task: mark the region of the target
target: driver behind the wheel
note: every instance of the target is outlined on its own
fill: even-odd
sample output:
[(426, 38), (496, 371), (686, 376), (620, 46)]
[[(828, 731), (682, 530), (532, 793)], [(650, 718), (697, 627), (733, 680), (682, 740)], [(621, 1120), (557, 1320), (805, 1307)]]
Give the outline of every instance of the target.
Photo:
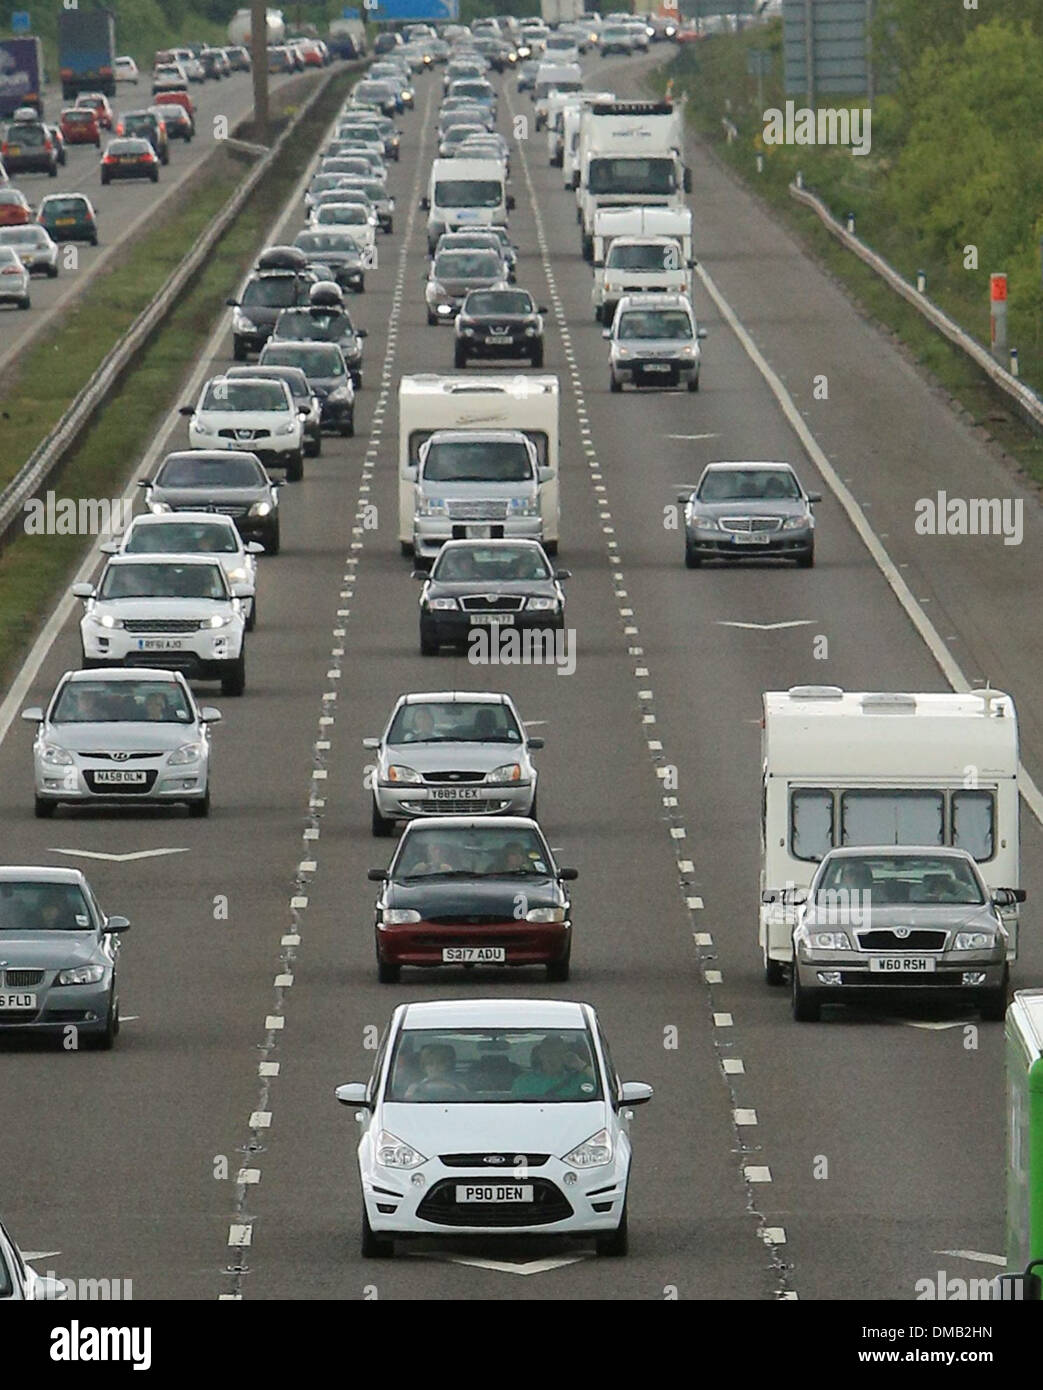
[(405, 1100), (448, 1098), (466, 1093), (466, 1087), (453, 1076), (456, 1064), (456, 1051), (449, 1043), (430, 1043), (421, 1048), (419, 1059), (422, 1076), (406, 1090)]

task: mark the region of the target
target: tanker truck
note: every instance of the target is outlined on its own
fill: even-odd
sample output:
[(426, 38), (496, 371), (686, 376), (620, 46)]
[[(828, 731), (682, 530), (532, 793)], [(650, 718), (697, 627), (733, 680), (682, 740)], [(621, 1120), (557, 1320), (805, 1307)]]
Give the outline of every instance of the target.
[[(251, 44), (251, 10), (247, 8), (238, 9), (227, 27), (228, 36), (230, 43), (249, 48)], [(285, 26), (282, 11), (270, 9), (267, 12), (267, 46), (281, 44), (285, 36)]]

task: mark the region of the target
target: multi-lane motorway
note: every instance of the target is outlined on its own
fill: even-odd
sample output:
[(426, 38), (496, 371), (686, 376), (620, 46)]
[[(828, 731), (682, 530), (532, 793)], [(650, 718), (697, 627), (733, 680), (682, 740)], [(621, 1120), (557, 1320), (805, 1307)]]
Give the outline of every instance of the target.
[[(593, 319), (572, 201), (539, 136), (515, 146), (512, 167), (519, 284), (550, 305), (545, 365), (562, 386), (562, 563), (570, 568), (568, 619), (579, 644), (574, 675), (543, 667), (479, 668), (458, 655), (418, 655), (415, 585), (396, 541), (396, 386), (402, 373), (452, 370), (451, 332), (425, 326), (423, 192), (440, 78), (418, 78), (417, 114), (405, 117), (401, 164), (392, 167), (397, 226), (353, 311), (369, 333), (355, 439), (331, 440), (283, 498), (282, 554), (263, 561), (246, 696), (218, 702), (212, 818), (193, 822), (180, 812), (32, 817), (29, 728), (0, 718), (0, 833), (6, 862), (83, 866), (107, 909), (132, 919), (121, 962), (122, 1036), (111, 1054), (7, 1043), (0, 1057), (4, 1220), (26, 1250), (58, 1252), (40, 1264), (63, 1275), (132, 1279), (135, 1298), (379, 1298), (906, 1299), (940, 1268), (977, 1278), (1003, 1250), (1004, 1137), (1002, 1027), (955, 1011), (839, 1014), (811, 1027), (792, 1023), (786, 993), (765, 988), (757, 939), (760, 692), (806, 682), (922, 692), (950, 688), (926, 639), (937, 640), (968, 681), (990, 680), (1017, 698), (1027, 771), (1043, 772), (1040, 658), (1039, 510), (987, 447), (760, 207), (697, 148), (691, 151), (699, 270), (694, 301), (706, 328), (701, 391), (609, 395), (606, 346)], [(635, 1115), (629, 1258), (600, 1263), (585, 1245), (431, 1242), (378, 1265), (360, 1259), (356, 1127), (332, 1097), (335, 1084), (368, 1076), (374, 1039), (397, 1001), (477, 993), (587, 999), (599, 1009), (622, 1077), (652, 1083), (656, 1098)], [(408, 690), (505, 688), (542, 736), (540, 818), (562, 862), (578, 866), (572, 979), (551, 987), (540, 972), (407, 972), (399, 987), (376, 983), (369, 867), (387, 863), (388, 843), (371, 838), (363, 736), (379, 733), (397, 694)], [(786, 458), (821, 492), (815, 570), (759, 565), (687, 572), (670, 514), (677, 488), (715, 458)], [(1026, 540), (916, 536), (912, 504), (942, 488), (963, 496), (1022, 496)], [(1041, 825), (1024, 811), (1024, 878), (1030, 897), (1015, 985), (1043, 981), (1032, 896), (1043, 886)], [(80, 656), (75, 619), (58, 623), (17, 704), (39, 704)], [(649, 60), (605, 61), (595, 81), (633, 96)], [(232, 358), (229, 324), (215, 304), (216, 332), (195, 377), (211, 376)], [(500, 127), (531, 108), (505, 81)], [(184, 422), (173, 416), (153, 453), (184, 445)], [(798, 420), (821, 449), (822, 471), (794, 431)], [(270, 240), (301, 225), (299, 202)]]

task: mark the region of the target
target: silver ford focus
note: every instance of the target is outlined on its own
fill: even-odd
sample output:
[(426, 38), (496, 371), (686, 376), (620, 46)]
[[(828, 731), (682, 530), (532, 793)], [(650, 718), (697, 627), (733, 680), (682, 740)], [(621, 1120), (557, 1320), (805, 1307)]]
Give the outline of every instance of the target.
[(22, 711), (22, 719), (38, 725), (33, 750), (36, 817), (51, 817), (60, 804), (88, 804), (185, 803), (193, 817), (207, 816), (210, 808), (210, 726), (222, 718), (218, 709), (197, 705), (185, 678), (177, 671), (107, 668), (64, 673), (46, 710), (33, 706)]

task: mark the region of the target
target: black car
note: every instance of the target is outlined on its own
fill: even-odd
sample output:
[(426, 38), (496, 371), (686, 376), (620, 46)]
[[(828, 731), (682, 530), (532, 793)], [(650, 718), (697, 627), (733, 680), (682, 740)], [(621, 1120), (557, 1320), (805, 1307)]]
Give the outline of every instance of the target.
[(298, 368), (254, 365), (228, 368), (224, 373), (226, 378), (249, 379), (279, 379), (285, 381), (290, 389), (295, 408), (308, 412), (304, 420), (305, 452), (308, 457), (318, 457), (321, 453), (322, 440), (321, 423), (321, 403), (311, 388), (303, 371)]
[(245, 451), (184, 450), (167, 454), (153, 479), (140, 480), (138, 485), (145, 489), (145, 500), (150, 512), (207, 511), (231, 516), (243, 540), (255, 540), (264, 545), (266, 555), (278, 554), (280, 546), (278, 491), (282, 484), (271, 480), (255, 454)]
[(198, 55), (198, 59), (202, 65), (207, 79), (218, 80), (230, 74), (230, 64), (223, 50), (215, 48), (203, 48)]
[(495, 540), (449, 540), (442, 546), (430, 572), (415, 570), (415, 577), (425, 581), (420, 600), (420, 650), (423, 655), (435, 655), (442, 644), (466, 645), (475, 627), (496, 624), (518, 628), (564, 629), (565, 596), (560, 582), (570, 577), (570, 571), (553, 569), (539, 541), (500, 539)]
[(528, 358), (534, 367), (542, 368), (544, 357), (543, 321), (544, 306), (538, 306), (527, 291), (514, 288), (474, 290), (467, 294), (455, 323), (454, 366), (459, 369), (465, 368), (470, 358)]
[(256, 271), (251, 275), (238, 298), (230, 298), (225, 302), (236, 310), (233, 316), (233, 353), (236, 361), (245, 361), (248, 353), (261, 351), (268, 339), (279, 315), (284, 309), (308, 304), (310, 291), (317, 278), (313, 273), (281, 270)]
[(293, 366), (302, 370), (321, 406), (321, 426), (347, 437), (354, 435), (354, 383), (343, 354), (335, 342), (284, 342), (269, 342), (260, 355), (259, 366)]
[(306, 309), (289, 309), (282, 312), (276, 322), (270, 341), (272, 345), (283, 342), (324, 342), (335, 343), (340, 347), (356, 389), (362, 386), (362, 371), (363, 341), (367, 336), (367, 330), (355, 327), (348, 312), (342, 309), (313, 305)]
[(118, 138), (109, 142), (101, 161), (100, 179), (103, 186), (117, 179), (130, 179), (147, 178), (154, 183), (158, 182), (160, 162), (150, 141), (144, 138)]
[(304, 252), (310, 264), (321, 263), (331, 271), (337, 284), (358, 293), (365, 293), (365, 263), (363, 251), (349, 232), (334, 228), (326, 229), (305, 229), (294, 238), (294, 245)]
[(120, 119), (120, 133), (129, 138), (140, 138), (148, 140), (163, 165), (169, 164), (169, 143), (165, 118), (162, 122), (155, 114), (147, 110), (127, 112)]
[(8, 126), (0, 151), (8, 174), (27, 172), (45, 172), (51, 177), (56, 177), (59, 163), (59, 150), (51, 130), (41, 121), (15, 121)]

